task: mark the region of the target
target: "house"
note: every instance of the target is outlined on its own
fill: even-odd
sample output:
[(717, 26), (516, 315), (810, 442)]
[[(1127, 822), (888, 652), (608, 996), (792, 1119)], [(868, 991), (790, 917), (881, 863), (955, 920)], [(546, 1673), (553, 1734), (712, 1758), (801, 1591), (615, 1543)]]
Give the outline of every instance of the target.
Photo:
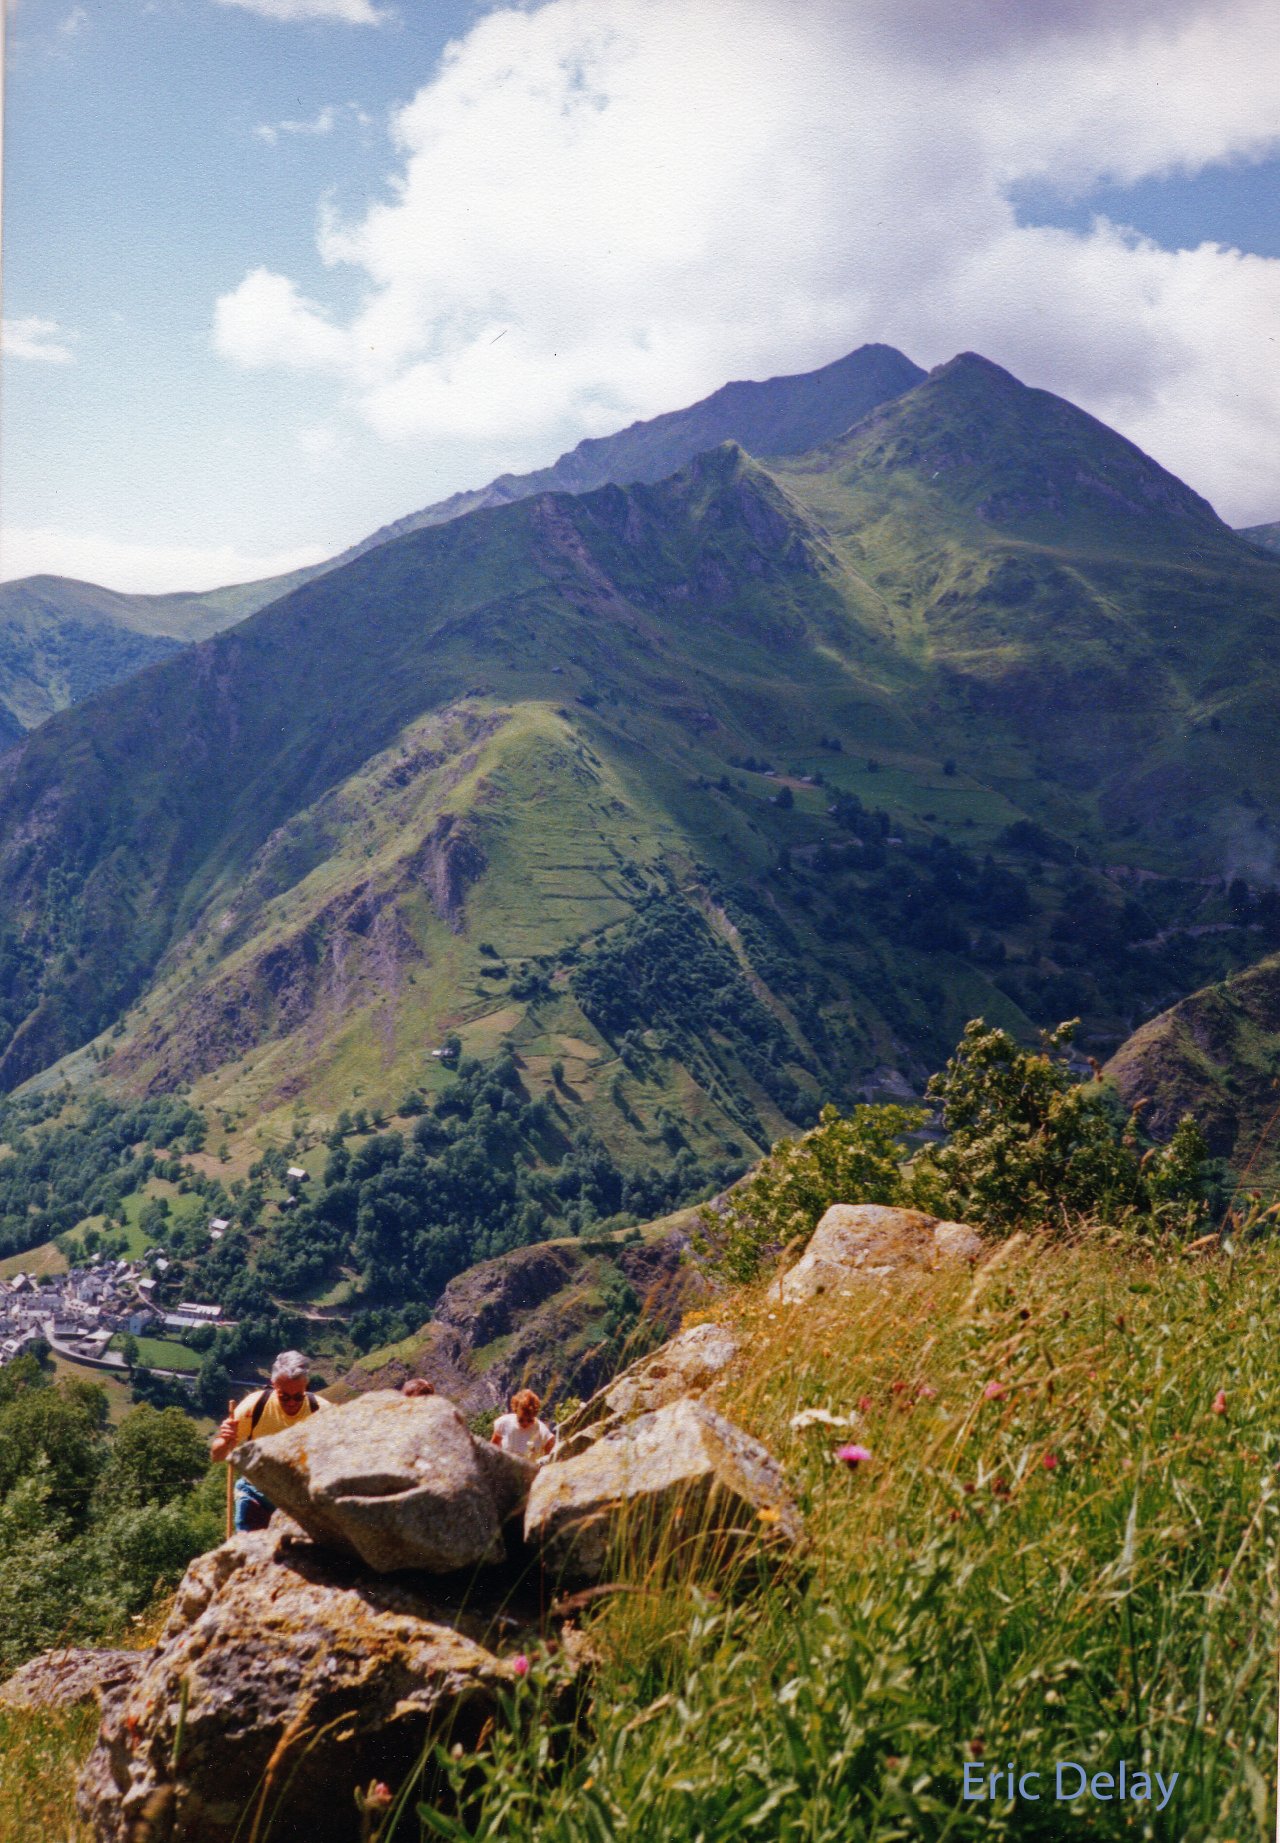
[(286, 1174), (288, 1181), (296, 1183), (308, 1182), (310, 1174), (306, 1169), (294, 1164), (288, 1168)]
[(231, 1226), (230, 1219), (215, 1217), (209, 1221), (208, 1232), (212, 1238), (219, 1239)]
[(155, 1258), (153, 1264), (157, 1272), (162, 1274), (168, 1270), (171, 1265), (170, 1260), (162, 1256)]
[(177, 1309), (179, 1313), (190, 1316), (194, 1322), (213, 1322), (221, 1317), (221, 1309), (219, 1305), (184, 1301), (179, 1301)]

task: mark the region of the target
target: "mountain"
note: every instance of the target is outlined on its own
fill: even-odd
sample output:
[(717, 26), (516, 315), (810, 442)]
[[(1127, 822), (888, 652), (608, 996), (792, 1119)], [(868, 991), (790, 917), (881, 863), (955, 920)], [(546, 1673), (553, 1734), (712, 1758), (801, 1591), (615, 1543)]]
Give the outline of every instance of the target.
[(549, 490), (579, 492), (606, 484), (658, 480), (722, 441), (734, 440), (755, 454), (797, 453), (842, 432), (876, 405), (918, 383), (924, 372), (892, 348), (871, 344), (813, 373), (727, 385), (702, 401), (606, 437), (584, 441), (550, 467), (522, 476), (508, 474), (475, 491), (460, 493), (387, 526), (328, 562), (285, 575), (200, 593), (129, 595), (50, 575), (0, 584), (0, 746), (99, 688), (113, 684), (184, 645), (221, 631), (325, 572), (355, 559), (389, 540), (491, 506), (506, 504)]
[(1143, 1103), (1143, 1121), (1157, 1136), (1166, 1137), (1185, 1113), (1194, 1113), (1213, 1153), (1239, 1169), (1247, 1169), (1255, 1182), (1273, 1180), (1280, 1165), (1280, 1146), (1277, 1142), (1277, 1073), (1280, 1069), (1280, 955), (1272, 954), (1240, 973), (1193, 993), (1137, 1030), (1103, 1068), (1128, 1106)]
[(1241, 529), (1237, 535), (1269, 551), (1280, 552), (1280, 522), (1274, 522)]
[(118, 593), (95, 585), (50, 575), (40, 575), (0, 584), (0, 749), (59, 710), (78, 702), (104, 685), (114, 684), (188, 644), (236, 622), (315, 573), (305, 572), (202, 593), (154, 595)]
[(222, 1120), (232, 1162), (251, 1133), (324, 1132), (352, 1101), (394, 1111), (408, 1090), (441, 1095), (456, 1078), (435, 1051), (456, 1034), (468, 1059), (517, 1054), (525, 1095), (546, 1097), (566, 1133), (587, 1127), (623, 1166), (654, 1169), (746, 1156), (827, 1099), (910, 1089), (978, 1012), (1023, 1032), (1080, 1012), (1091, 1047), (1109, 1051), (1147, 1016), (1257, 957), (1260, 939), (1224, 894), (1223, 871), (1272, 850), (1280, 758), (1272, 720), (1280, 631), (1280, 567), (1223, 526), (1203, 500), (1101, 424), (978, 358), (962, 356), (817, 450), (766, 467), (730, 443), (657, 483), (527, 498), (395, 538), (45, 725), (0, 764), (0, 1079), (12, 1087), (97, 1039), (58, 1072), (154, 1092), (185, 1086)]
[(384, 542), (479, 509), (503, 505), (544, 492), (582, 493), (608, 484), (654, 483), (677, 471), (697, 454), (730, 440), (758, 457), (799, 454), (839, 435), (879, 406), (917, 385), (926, 374), (895, 348), (869, 344), (814, 372), (764, 381), (729, 383), (691, 407), (635, 424), (609, 437), (585, 439), (550, 467), (522, 475), (504, 474), (479, 491), (461, 493), (385, 527), (338, 557), (337, 563), (347, 562)]

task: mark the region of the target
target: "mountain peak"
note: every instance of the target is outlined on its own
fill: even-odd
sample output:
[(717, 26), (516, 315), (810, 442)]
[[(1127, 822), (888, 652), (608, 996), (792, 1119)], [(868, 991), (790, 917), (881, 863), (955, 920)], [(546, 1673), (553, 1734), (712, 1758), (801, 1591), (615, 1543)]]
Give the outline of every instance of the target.
[(843, 452), (878, 472), (912, 472), (928, 486), (983, 522), (1022, 537), (1056, 544), (1066, 540), (1103, 551), (1165, 551), (1211, 540), (1238, 543), (1208, 502), (1125, 437), (1063, 398), (1021, 382), (1014, 374), (978, 353), (965, 351), (931, 370), (917, 387), (881, 407), (841, 445)]

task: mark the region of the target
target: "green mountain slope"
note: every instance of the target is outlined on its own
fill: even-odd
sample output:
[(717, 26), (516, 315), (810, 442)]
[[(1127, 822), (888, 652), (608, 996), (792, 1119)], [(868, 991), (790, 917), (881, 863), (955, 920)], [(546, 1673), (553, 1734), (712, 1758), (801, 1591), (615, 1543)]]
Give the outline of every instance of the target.
[(1129, 1105), (1144, 1102), (1144, 1120), (1155, 1134), (1166, 1138), (1184, 1112), (1195, 1113), (1213, 1151), (1239, 1169), (1247, 1168), (1252, 1182), (1273, 1184), (1280, 1165), (1280, 1146), (1277, 1142), (1277, 1077), (1280, 1073), (1280, 955), (1272, 954), (1244, 971), (1192, 994), (1141, 1027), (1113, 1056), (1103, 1070)]
[(432, 1051), (456, 1034), (466, 1055), (519, 1054), (527, 1094), (547, 1096), (624, 1162), (746, 1155), (828, 1097), (894, 1091), (937, 1064), (971, 1014), (1024, 1030), (1080, 1012), (1093, 1048), (1112, 1048), (1144, 1017), (1257, 956), (1266, 943), (1222, 888), (1223, 867), (1268, 852), (1280, 769), (1269, 718), (1280, 625), (1280, 568), (1226, 530), (1203, 501), (1097, 422), (977, 359), (956, 360), (825, 448), (767, 469), (729, 445), (656, 484), (526, 499), (393, 540), (42, 728), (0, 771), (1, 1079), (21, 1083), (96, 1036), (93, 1054), (66, 1067), (154, 1091), (191, 1083), (228, 1133), (323, 1131), (353, 1099), (393, 1110), (408, 1087), (438, 1094), (455, 1079)]
[(205, 592), (158, 595), (124, 594), (64, 578), (43, 575), (0, 584), (0, 747), (97, 688), (116, 683), (184, 643), (201, 640), (234, 624), (305, 583), (395, 538), (487, 507), (507, 504), (550, 490), (578, 492), (610, 483), (656, 482), (723, 440), (734, 440), (756, 455), (797, 453), (840, 433), (883, 401), (910, 388), (925, 374), (889, 346), (866, 346), (815, 372), (760, 382), (730, 384), (689, 408), (635, 424), (613, 436), (585, 441), (550, 467), (522, 476), (508, 474), (478, 490), (460, 493), (387, 526), (326, 563), (284, 575)]
[(1262, 548), (1274, 552), (1280, 551), (1280, 522), (1274, 522), (1241, 529), (1237, 535)]

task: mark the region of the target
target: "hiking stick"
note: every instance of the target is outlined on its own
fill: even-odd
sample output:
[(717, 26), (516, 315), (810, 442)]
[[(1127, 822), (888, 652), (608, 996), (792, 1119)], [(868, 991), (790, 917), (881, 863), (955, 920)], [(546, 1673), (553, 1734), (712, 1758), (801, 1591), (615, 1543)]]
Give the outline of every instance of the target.
[[(226, 1538), (230, 1538), (234, 1531), (234, 1480), (230, 1455), (226, 1462)], [(236, 1401), (228, 1400), (228, 1414), (234, 1416), (236, 1410)]]

